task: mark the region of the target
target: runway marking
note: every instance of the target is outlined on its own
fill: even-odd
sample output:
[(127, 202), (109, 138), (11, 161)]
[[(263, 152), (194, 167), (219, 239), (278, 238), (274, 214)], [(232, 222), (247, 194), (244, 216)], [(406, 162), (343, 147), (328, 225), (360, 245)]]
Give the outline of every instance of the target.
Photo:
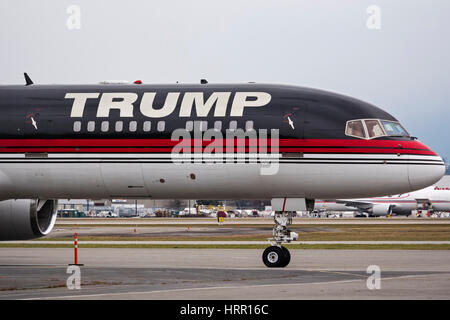
[(321, 270), (317, 270), (318, 272), (334, 274), (344, 275), (357, 276), (355, 277), (367, 278), (367, 274), (361, 275), (363, 274), (358, 274), (346, 272), (333, 271)]
[[(79, 241), (79, 245), (86, 244), (94, 244), (117, 245), (135, 245), (139, 244), (144, 245), (161, 245), (165, 244), (170, 245), (246, 245), (254, 245), (267, 244), (267, 241), (144, 241), (135, 241), (131, 240), (127, 241), (104, 241), (100, 240), (98, 241)], [(428, 244), (435, 245), (443, 244), (448, 245), (450, 241), (385, 241), (379, 240), (381, 241), (298, 241), (292, 242), (292, 244), (311, 245), (319, 245), (321, 244), (326, 245), (341, 244), (352, 245), (356, 244), (371, 245), (387, 245), (391, 244), (400, 245), (424, 245)], [(2, 241), (2, 244), (72, 244), (74, 241), (62, 240), (40, 240), (36, 241), (30, 240), (32, 241)]]
[[(176, 289), (158, 290), (150, 291), (113, 293), (102, 293), (96, 294), (78, 295), (49, 297), (30, 298), (20, 299), (21, 300), (46, 300), (61, 299), (84, 298), (94, 297), (111, 296), (130, 295), (153, 294), (158, 293), (179, 292), (201, 290), (232, 289), (241, 289), (256, 288), (269, 287), (292, 286), (304, 285), (331, 284), (340, 284), (345, 283), (360, 282), (365, 280), (363, 279), (354, 279), (352, 280), (326, 281), (322, 282), (299, 283), (275, 284), (255, 285), (233, 286), (200, 287), (196, 288), (186, 288)], [(429, 275), (409, 275), (405, 276), (391, 277), (386, 278), (382, 278), (382, 280), (393, 280), (398, 279), (417, 278), (431, 276)]]
[(0, 267), (67, 267), (67, 264), (0, 264)]

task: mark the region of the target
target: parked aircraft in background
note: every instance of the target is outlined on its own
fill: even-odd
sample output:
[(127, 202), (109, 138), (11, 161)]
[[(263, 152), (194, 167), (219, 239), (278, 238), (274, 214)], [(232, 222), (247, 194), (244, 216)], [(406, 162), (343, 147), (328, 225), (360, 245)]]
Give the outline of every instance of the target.
[(315, 200), (314, 211), (357, 211), (372, 216), (403, 215), (410, 215), (412, 210), (423, 210), (446, 211), (450, 211), (450, 187), (434, 185), (417, 191), (395, 195), (382, 197), (355, 199), (325, 200)]

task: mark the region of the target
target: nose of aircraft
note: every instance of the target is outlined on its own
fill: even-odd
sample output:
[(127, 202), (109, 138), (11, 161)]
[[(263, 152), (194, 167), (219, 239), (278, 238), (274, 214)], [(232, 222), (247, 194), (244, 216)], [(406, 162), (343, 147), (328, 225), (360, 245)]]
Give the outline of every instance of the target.
[(434, 156), (410, 156), (410, 163), (408, 167), (408, 172), (409, 182), (411, 189), (416, 190), (422, 189), (429, 186), (438, 181), (444, 176), (445, 172), (445, 165), (443, 159), (434, 153)]

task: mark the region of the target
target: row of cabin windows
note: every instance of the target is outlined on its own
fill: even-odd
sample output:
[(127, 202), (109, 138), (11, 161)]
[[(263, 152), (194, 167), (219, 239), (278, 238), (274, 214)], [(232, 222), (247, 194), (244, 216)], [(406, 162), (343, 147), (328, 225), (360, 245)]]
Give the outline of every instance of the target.
[[(116, 121), (114, 125), (113, 131), (120, 132), (124, 131), (124, 125), (123, 121)], [(102, 121), (100, 124), (100, 128), (101, 132), (108, 132), (110, 129), (110, 121)], [(137, 121), (130, 121), (126, 130), (130, 132), (136, 132), (138, 127)], [(88, 132), (95, 132), (96, 123), (95, 121), (88, 121), (86, 128)], [(148, 133), (151, 129), (151, 121), (144, 121), (143, 126), (143, 131)], [(165, 130), (165, 121), (157, 121), (157, 131), (162, 132)], [(75, 121), (73, 127), (73, 132), (81, 132), (81, 121)]]
[[(113, 131), (117, 132), (121, 132), (125, 130), (132, 132), (136, 132), (138, 127), (137, 121), (129, 121), (127, 130), (124, 127), (124, 121), (116, 121), (113, 125)], [(206, 131), (208, 128), (208, 121), (187, 121), (185, 129), (188, 131)], [(100, 132), (108, 132), (110, 129), (110, 121), (102, 121), (100, 124)], [(96, 127), (96, 121), (88, 121), (86, 128), (88, 132), (94, 132)], [(142, 128), (144, 132), (151, 132), (151, 121), (143, 121)], [(156, 125), (156, 130), (159, 132), (163, 132), (165, 129), (165, 121), (158, 121)], [(80, 132), (82, 125), (81, 121), (75, 121), (73, 127), (73, 132)], [(214, 121), (214, 130), (221, 131), (222, 129), (222, 121)], [(237, 129), (237, 121), (232, 120), (229, 124), (229, 130), (233, 131)], [(246, 121), (245, 128), (246, 131), (253, 130), (253, 121)]]
[[(208, 128), (208, 122), (206, 121), (188, 121), (187, 120), (185, 129), (188, 131), (206, 131)], [(219, 131), (223, 130), (222, 129), (222, 121), (215, 121), (213, 126), (214, 130)], [(228, 129), (233, 131), (237, 129), (238, 128), (237, 123), (238, 122), (233, 120), (229, 122), (229, 127)], [(253, 121), (246, 121), (245, 128), (245, 130), (253, 130)]]

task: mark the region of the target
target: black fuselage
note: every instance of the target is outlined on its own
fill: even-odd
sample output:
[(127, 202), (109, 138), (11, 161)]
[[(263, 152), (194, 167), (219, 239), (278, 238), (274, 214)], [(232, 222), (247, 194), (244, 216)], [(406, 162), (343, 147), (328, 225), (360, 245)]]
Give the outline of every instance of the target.
[[(2, 115), (0, 130), (0, 139), (29, 138), (57, 139), (92, 138), (155, 138), (164, 139), (169, 138), (175, 129), (186, 128), (186, 121), (207, 121), (208, 128), (214, 127), (214, 121), (222, 121), (221, 130), (228, 129), (230, 121), (237, 121), (237, 128), (245, 128), (247, 121), (252, 121), (253, 129), (279, 129), (280, 138), (311, 139), (354, 139), (344, 134), (347, 120), (363, 118), (374, 118), (396, 121), (394, 117), (379, 108), (362, 101), (349, 97), (324, 91), (293, 86), (256, 84), (228, 85), (201, 84), (197, 85), (142, 85), (103, 84), (99, 85), (41, 85), (19, 86), (0, 86), (0, 108)], [(205, 103), (213, 93), (229, 93), (225, 114), (215, 115), (216, 104), (213, 104), (207, 115), (198, 116), (195, 101), (189, 116), (180, 116), (180, 110), (183, 99), (187, 92), (192, 93), (201, 93)], [(132, 115), (122, 116), (120, 110), (111, 108), (107, 117), (98, 116), (99, 103), (104, 93), (134, 93), (138, 97), (133, 103)], [(264, 92), (271, 96), (270, 102), (262, 107), (245, 107), (241, 116), (234, 116), (230, 113), (236, 92)], [(175, 108), (171, 113), (163, 117), (154, 118), (144, 115), (140, 108), (144, 93), (155, 93), (153, 104), (154, 109), (162, 108), (169, 93), (179, 93)], [(71, 116), (74, 99), (65, 97), (69, 93), (99, 93), (98, 98), (86, 99), (82, 116)], [(101, 121), (110, 121), (108, 130), (101, 131)], [(88, 121), (95, 121), (95, 129), (89, 133), (87, 126)], [(120, 132), (114, 129), (114, 124), (121, 120), (123, 128)], [(151, 122), (151, 130), (144, 130), (143, 124), (146, 120)], [(74, 121), (80, 121), (80, 131), (74, 132)], [(164, 121), (164, 130), (157, 130), (158, 121)], [(128, 130), (132, 121), (137, 122), (135, 131)], [(295, 123), (294, 129), (288, 124), (287, 117)], [(37, 130), (33, 125), (31, 118), (36, 122)]]

